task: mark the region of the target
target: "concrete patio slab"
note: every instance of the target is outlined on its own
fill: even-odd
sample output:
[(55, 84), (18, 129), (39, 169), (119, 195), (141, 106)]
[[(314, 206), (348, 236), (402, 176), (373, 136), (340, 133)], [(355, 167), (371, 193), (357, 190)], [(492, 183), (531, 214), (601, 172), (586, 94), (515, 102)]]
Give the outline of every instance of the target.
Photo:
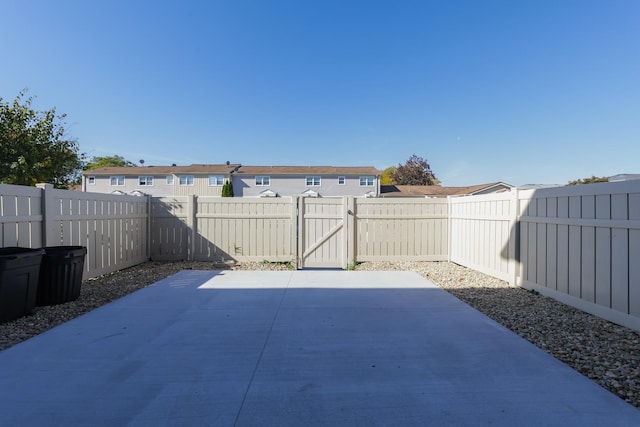
[(281, 272), (213, 271), (184, 271), (0, 353), (0, 425), (185, 426), (323, 426), (426, 426), (640, 426), (640, 411), (439, 288), (412, 272), (291, 271)]

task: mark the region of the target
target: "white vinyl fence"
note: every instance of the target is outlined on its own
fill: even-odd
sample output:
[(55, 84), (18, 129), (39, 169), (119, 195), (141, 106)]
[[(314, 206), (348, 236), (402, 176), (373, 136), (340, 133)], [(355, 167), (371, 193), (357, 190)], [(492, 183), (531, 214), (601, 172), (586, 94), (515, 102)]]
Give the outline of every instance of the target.
[(43, 190), (34, 187), (18, 186), (0, 184), (0, 247), (18, 246), (32, 248), (39, 248), (43, 246), (44, 237), (43, 232), (44, 227)]
[(346, 267), (355, 260), (447, 260), (448, 253), (447, 199), (410, 199), (396, 200), (347, 197), (325, 198), (284, 197), (280, 198), (233, 198), (177, 196), (151, 199), (151, 258), (155, 260), (266, 261), (297, 262), (300, 267)]
[(390, 261), (408, 260), (425, 261), (446, 261), (448, 257), (449, 246), (448, 231), (448, 203), (446, 199), (408, 198), (365, 198), (356, 200), (355, 209), (356, 215), (355, 226), (356, 257), (357, 261), (377, 261), (381, 260)]
[(595, 184), (520, 192), (520, 263), (522, 268), (519, 284), (606, 319), (640, 330), (640, 181)]
[(148, 225), (148, 200), (140, 197), (78, 192), (54, 189), (51, 185), (44, 185), (40, 188), (0, 184), (0, 243), (2, 247), (15, 246), (37, 248), (48, 246), (85, 246), (87, 250), (84, 266), (84, 278), (93, 277), (119, 270), (148, 261), (147, 233)]
[(151, 198), (151, 258), (155, 260), (248, 261), (294, 261), (296, 254), (296, 213), (294, 199), (289, 197), (277, 198), (229, 198), (185, 196)]
[(42, 188), (0, 185), (0, 245), (31, 247), (66, 245), (86, 246), (85, 277), (92, 277), (138, 264), (148, 260), (273, 261), (296, 262), (299, 267), (347, 267), (354, 261), (396, 260), (449, 260), (541, 293), (614, 322), (640, 330), (640, 180), (509, 192), (498, 194), (440, 199), (410, 198), (387, 199), (346, 197), (338, 198), (230, 198), (186, 196), (155, 198), (73, 192), (54, 189), (47, 185)]
[(451, 198), (451, 261), (475, 269), (554, 298), (567, 304), (617, 323), (640, 330), (640, 181), (630, 181), (518, 191), (492, 195)]
[(518, 214), (518, 207), (517, 191), (503, 193), (463, 197), (449, 198), (450, 208), (450, 260), (454, 262), (509, 282), (514, 284), (518, 273), (518, 267), (516, 261), (517, 239), (516, 226)]

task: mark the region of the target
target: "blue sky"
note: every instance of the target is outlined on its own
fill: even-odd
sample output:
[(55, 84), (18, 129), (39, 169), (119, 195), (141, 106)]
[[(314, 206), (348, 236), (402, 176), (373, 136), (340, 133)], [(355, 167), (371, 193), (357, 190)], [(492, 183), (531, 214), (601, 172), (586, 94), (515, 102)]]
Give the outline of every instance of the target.
[(11, 101), (21, 89), (28, 88), (37, 108), (56, 107), (58, 112), (67, 114), (68, 133), (88, 156), (118, 155), (150, 165), (235, 162), (250, 165), (311, 165), (374, 166), (381, 169), (403, 163), (414, 153), (426, 159), (443, 185), (457, 186), (499, 181), (517, 185), (532, 183), (561, 183), (588, 176), (640, 172), (640, 3), (636, 0), (332, 1), (280, 0), (180, 1), (68, 1), (0, 0), (1, 55), (0, 98)]

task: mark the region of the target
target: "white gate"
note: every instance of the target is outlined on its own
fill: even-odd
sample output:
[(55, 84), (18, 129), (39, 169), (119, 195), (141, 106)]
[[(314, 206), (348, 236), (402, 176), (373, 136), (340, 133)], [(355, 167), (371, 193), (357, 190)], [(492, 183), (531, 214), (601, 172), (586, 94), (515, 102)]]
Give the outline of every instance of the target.
[(298, 207), (298, 267), (347, 268), (348, 261), (354, 257), (349, 248), (349, 230), (353, 230), (353, 222), (351, 214), (353, 213), (353, 198), (316, 198), (300, 197)]

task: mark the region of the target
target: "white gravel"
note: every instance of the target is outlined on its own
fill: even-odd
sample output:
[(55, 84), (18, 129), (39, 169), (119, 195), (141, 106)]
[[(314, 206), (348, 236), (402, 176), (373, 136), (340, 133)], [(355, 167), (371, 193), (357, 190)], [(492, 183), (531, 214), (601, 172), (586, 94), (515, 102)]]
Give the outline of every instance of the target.
[[(418, 273), (570, 366), (640, 409), (640, 334), (634, 331), (572, 308), (547, 297), (519, 288), (510, 286), (505, 282), (452, 263), (440, 262), (377, 262), (358, 264), (356, 270), (410, 270)], [(97, 278), (84, 281), (80, 298), (76, 301), (56, 306), (38, 307), (34, 315), (0, 324), (0, 351), (7, 348), (100, 306), (185, 269), (205, 270), (218, 269), (285, 270), (295, 268), (289, 263), (244, 263), (232, 266), (207, 262), (149, 262), (144, 264)]]

